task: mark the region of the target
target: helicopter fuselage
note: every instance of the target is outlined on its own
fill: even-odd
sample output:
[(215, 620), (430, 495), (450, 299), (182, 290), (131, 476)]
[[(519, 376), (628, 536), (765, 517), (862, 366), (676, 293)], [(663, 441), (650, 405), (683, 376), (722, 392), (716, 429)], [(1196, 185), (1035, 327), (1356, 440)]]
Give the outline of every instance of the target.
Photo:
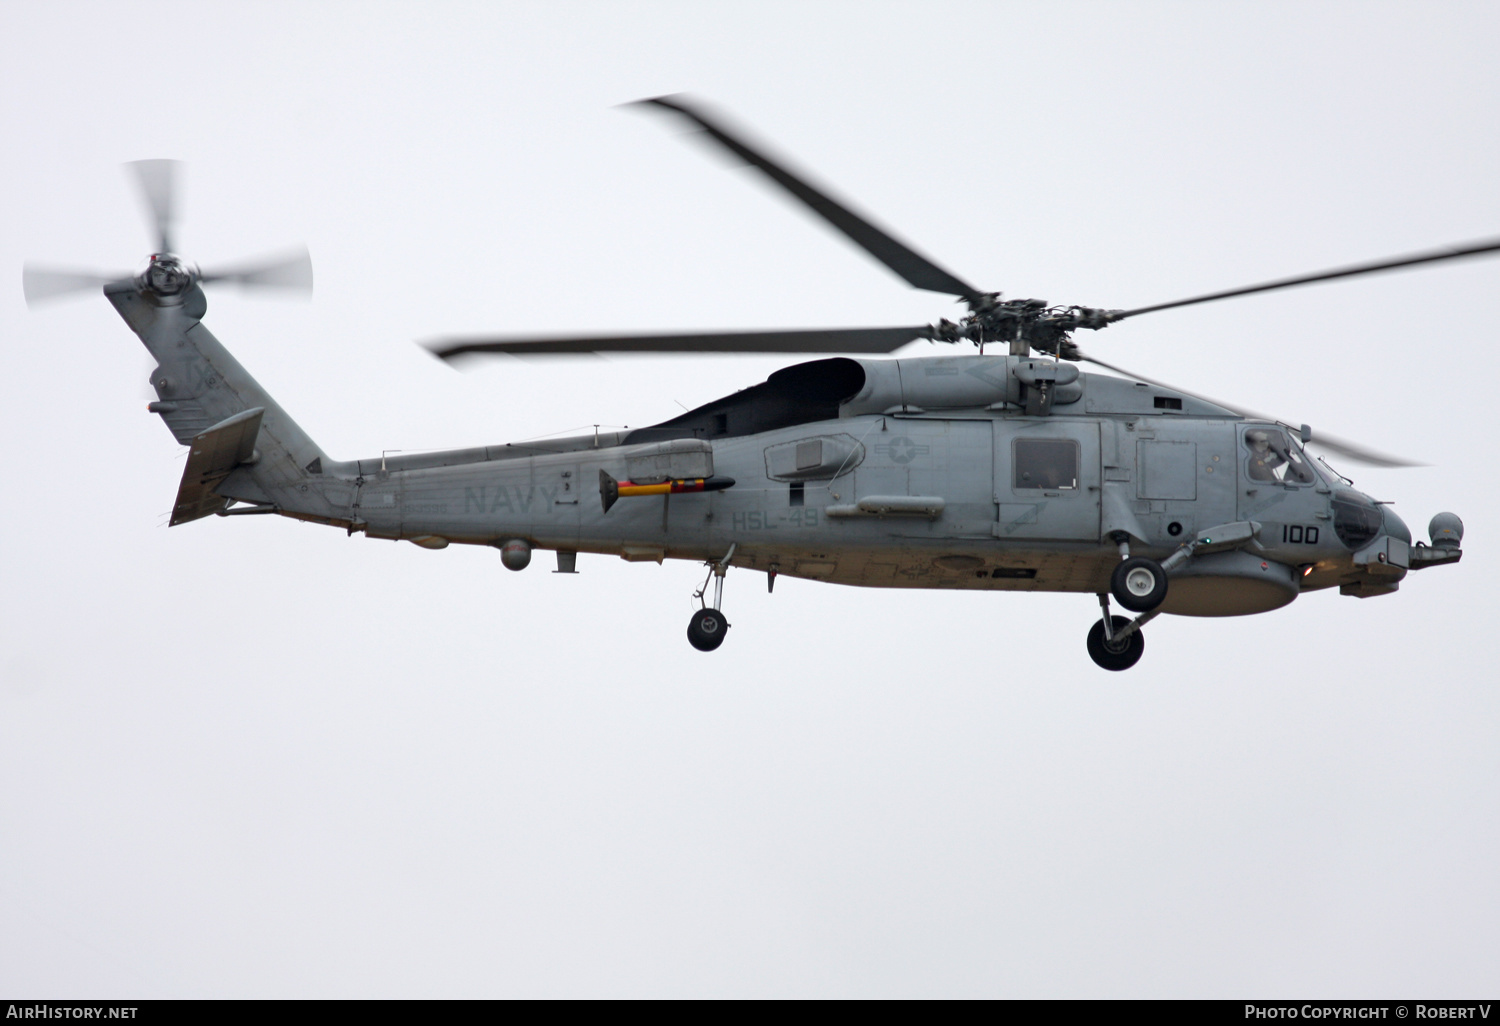
[[(882, 360), (839, 358), (795, 365), (760, 384), (650, 429), (343, 462), (328, 459), (200, 323), (206, 304), (196, 289), (181, 303), (159, 303), (148, 293), (122, 286), (106, 292), (158, 361), (154, 409), (193, 452), (181, 495), (196, 494), (197, 505), (174, 522), (212, 513), (269, 512), (432, 548), (458, 543), (558, 551), (569, 569), (578, 552), (616, 555), (632, 561), (692, 560), (857, 586), (1105, 593), (1123, 552), (1159, 560), (1229, 524), (1247, 534), (1229, 550), (1207, 551), (1175, 568), (1162, 613), (1232, 615), (1273, 610), (1306, 591), (1339, 585), (1347, 594), (1370, 595), (1392, 592), (1412, 562), (1411, 534), (1400, 520), (1306, 457), (1286, 427), (1244, 419), (1199, 398), (1042, 359), (988, 355)], [(732, 478), (730, 488), (604, 500), (608, 482), (641, 484)], [(189, 481), (236, 424), (254, 415), (253, 452)]]

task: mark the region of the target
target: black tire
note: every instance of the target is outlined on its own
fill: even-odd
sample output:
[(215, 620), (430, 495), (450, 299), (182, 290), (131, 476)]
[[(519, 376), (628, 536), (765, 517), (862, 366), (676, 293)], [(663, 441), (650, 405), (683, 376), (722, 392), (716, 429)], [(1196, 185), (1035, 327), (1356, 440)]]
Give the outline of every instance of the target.
[[(1144, 649), (1144, 639), (1141, 630), (1135, 631), (1121, 641), (1109, 642), (1105, 640), (1104, 622), (1102, 619), (1093, 625), (1087, 637), (1087, 652), (1099, 667), (1112, 671), (1122, 671), (1135, 665), (1142, 656)], [(1130, 620), (1124, 617), (1112, 617), (1113, 631), (1117, 633), (1129, 624)]]
[(1168, 590), (1168, 579), (1166, 573), (1156, 561), (1143, 557), (1133, 557), (1123, 561), (1116, 567), (1111, 576), (1111, 592), (1121, 606), (1134, 612), (1147, 612), (1159, 606), (1165, 598)]
[(687, 632), (689, 642), (697, 650), (706, 652), (715, 650), (723, 643), (729, 624), (723, 614), (718, 609), (706, 608), (695, 613), (690, 621)]

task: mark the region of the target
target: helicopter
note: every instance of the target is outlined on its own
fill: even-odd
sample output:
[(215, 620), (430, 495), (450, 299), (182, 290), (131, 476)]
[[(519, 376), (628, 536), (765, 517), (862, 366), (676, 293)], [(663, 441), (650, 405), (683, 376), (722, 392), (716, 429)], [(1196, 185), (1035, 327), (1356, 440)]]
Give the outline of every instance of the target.
[[(690, 560), (707, 567), (686, 636), (699, 652), (718, 650), (729, 631), (722, 598), (729, 569), (763, 572), (769, 590), (780, 576), (864, 587), (1079, 593), (1095, 597), (1102, 613), (1085, 636), (1088, 655), (1105, 671), (1127, 670), (1143, 657), (1145, 625), (1158, 615), (1243, 616), (1274, 610), (1313, 590), (1364, 598), (1392, 594), (1409, 572), (1460, 561), (1463, 524), (1452, 512), (1434, 515), (1424, 544), (1387, 505), (1363, 493), (1308, 447), (1376, 467), (1413, 465), (1357, 444), (1134, 374), (1082, 352), (1072, 336), (1152, 312), (1319, 282), (1500, 253), (1497, 239), (1307, 274), (1134, 309), (1057, 305), (980, 290), (926, 257), (689, 98), (677, 94), (637, 102), (677, 118), (764, 176), (915, 288), (955, 296), (969, 312), (928, 325), (585, 337), (443, 339), (426, 346), (450, 363), (491, 354), (742, 353), (818, 356), (771, 373), (767, 380), (652, 426), (535, 441), (337, 461), (326, 455), (204, 326), (205, 286), (220, 284), (311, 291), (313, 270), (306, 249), (235, 268), (207, 273), (173, 251), (177, 162), (153, 159), (129, 164), (153, 222), (157, 246), (139, 273), (113, 275), (24, 267), (27, 303), (98, 288), (155, 359), (149, 407), (189, 451), (170, 526), (214, 516), (277, 515), (434, 549), (460, 544), (493, 546), (509, 571), (527, 569), (536, 550), (554, 551), (557, 573), (577, 573), (577, 553), (611, 554), (630, 561)], [(977, 347), (961, 355), (891, 357), (917, 340)]]

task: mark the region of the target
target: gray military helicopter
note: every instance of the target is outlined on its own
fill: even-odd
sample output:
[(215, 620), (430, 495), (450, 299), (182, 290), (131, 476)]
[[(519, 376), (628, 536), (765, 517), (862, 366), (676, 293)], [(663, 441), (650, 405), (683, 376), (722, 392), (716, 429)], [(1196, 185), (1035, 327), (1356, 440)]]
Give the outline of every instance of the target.
[[(172, 252), (175, 163), (149, 160), (131, 165), (156, 224), (157, 250), (136, 275), (96, 275), (26, 267), (22, 280), (28, 302), (99, 287), (156, 360), (151, 409), (190, 451), (170, 522), (174, 526), (209, 516), (276, 514), (439, 550), (454, 543), (496, 546), (507, 569), (525, 569), (535, 549), (555, 550), (558, 573), (574, 573), (578, 552), (615, 554), (631, 561), (692, 560), (708, 567), (687, 638), (701, 652), (719, 648), (729, 627), (721, 606), (730, 567), (815, 580), (856, 586), (1076, 592), (1096, 596), (1103, 616), (1088, 632), (1087, 651), (1104, 670), (1129, 669), (1144, 653), (1143, 625), (1158, 615), (1231, 616), (1273, 611), (1306, 592), (1327, 589), (1362, 598), (1391, 594), (1409, 571), (1460, 561), (1463, 527), (1451, 512), (1434, 516), (1424, 545), (1392, 511), (1361, 492), (1304, 445), (1375, 466), (1411, 465), (1349, 442), (1164, 385), (1083, 354), (1071, 336), (1142, 314), (1247, 294), (1499, 252), (1499, 239), (1341, 268), (1130, 310), (1060, 306), (978, 290), (817, 188), (685, 98), (673, 95), (640, 102), (687, 119), (710, 140), (759, 170), (914, 287), (960, 297), (970, 312), (959, 320), (919, 326), (573, 338), (449, 340), (428, 346), (445, 361), (485, 354), (678, 353), (839, 354), (779, 369), (768, 380), (651, 427), (546, 440), (346, 461), (330, 460), (203, 325), (206, 284), (311, 289), (311, 266), (305, 250), (238, 269), (206, 274)], [(977, 354), (874, 359), (920, 339), (978, 345)], [(1112, 616), (1110, 596), (1135, 617)], [(1087, 361), (1117, 373), (1079, 371)]]

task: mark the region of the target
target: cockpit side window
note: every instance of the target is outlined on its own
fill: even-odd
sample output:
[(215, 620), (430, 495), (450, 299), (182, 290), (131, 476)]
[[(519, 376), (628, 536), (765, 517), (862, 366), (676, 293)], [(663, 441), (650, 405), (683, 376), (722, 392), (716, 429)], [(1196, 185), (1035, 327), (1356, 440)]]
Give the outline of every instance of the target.
[(1302, 451), (1290, 444), (1285, 433), (1281, 429), (1254, 427), (1245, 431), (1244, 440), (1248, 453), (1247, 475), (1251, 481), (1292, 485), (1313, 484), (1316, 478)]

